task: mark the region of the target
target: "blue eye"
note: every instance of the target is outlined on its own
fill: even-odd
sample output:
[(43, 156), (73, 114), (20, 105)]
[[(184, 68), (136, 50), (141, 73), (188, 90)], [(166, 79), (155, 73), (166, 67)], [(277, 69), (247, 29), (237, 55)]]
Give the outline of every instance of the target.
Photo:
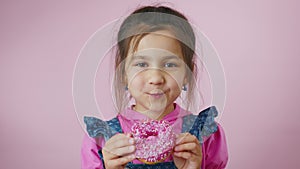
[(140, 67), (147, 67), (149, 65), (147, 63), (143, 62), (135, 64), (135, 66)]
[(177, 67), (178, 65), (174, 63), (167, 63), (166, 62), (165, 67)]

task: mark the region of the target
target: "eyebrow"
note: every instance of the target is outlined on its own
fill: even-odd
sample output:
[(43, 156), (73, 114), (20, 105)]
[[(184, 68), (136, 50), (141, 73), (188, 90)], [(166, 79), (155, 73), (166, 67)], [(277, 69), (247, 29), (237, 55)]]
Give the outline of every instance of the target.
[[(141, 59), (146, 59), (146, 60), (150, 58), (151, 58), (151, 56), (143, 55), (133, 55), (132, 59), (130, 60)], [(163, 60), (176, 59), (181, 59), (181, 58), (175, 55), (169, 55), (165, 56), (160, 56), (163, 57)]]

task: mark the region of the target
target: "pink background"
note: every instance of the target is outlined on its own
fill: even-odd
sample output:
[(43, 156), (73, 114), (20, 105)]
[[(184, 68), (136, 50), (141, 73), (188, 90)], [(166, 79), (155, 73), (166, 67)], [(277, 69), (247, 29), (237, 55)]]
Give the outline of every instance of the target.
[[(0, 1), (0, 83), (0, 168), (42, 168), (46, 169), (61, 168), (80, 168), (80, 149), (82, 137), (84, 133), (77, 119), (72, 100), (72, 75), (76, 59), (82, 46), (92, 33), (105, 24), (135, 9), (139, 1), (135, 0), (120, 1), (112, 0), (105, 2), (93, 0), (86, 1), (80, 0), (40, 1), (36, 0), (18, 1)], [(289, 0), (215, 1), (184, 1), (173, 1), (173, 6), (182, 11), (208, 36), (215, 46), (221, 58), (225, 71), (227, 83), (227, 97), (223, 116), (221, 122), (226, 132), (229, 146), (230, 160), (227, 169), (278, 168), (299, 168), (300, 136), (299, 110), (300, 90), (299, 46), (300, 42), (299, 4), (298, 0)]]

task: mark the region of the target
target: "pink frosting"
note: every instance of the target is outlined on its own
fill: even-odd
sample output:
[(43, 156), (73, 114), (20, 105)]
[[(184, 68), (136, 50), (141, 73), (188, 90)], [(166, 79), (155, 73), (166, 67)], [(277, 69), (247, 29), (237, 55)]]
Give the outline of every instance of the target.
[(175, 144), (175, 135), (173, 131), (172, 127), (167, 121), (161, 120), (159, 121), (153, 120), (150, 121), (138, 122), (133, 125), (131, 129), (134, 138), (136, 143), (136, 149), (135, 156), (139, 159), (141, 159), (147, 163), (153, 163), (164, 160), (165, 159), (170, 155)]

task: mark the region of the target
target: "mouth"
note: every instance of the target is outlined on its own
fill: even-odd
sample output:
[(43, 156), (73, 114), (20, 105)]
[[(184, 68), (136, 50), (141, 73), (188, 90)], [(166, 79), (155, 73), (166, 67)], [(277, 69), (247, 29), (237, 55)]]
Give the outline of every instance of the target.
[(150, 97), (158, 99), (159, 98), (163, 97), (165, 94), (164, 92), (149, 92), (151, 93), (147, 93)]

